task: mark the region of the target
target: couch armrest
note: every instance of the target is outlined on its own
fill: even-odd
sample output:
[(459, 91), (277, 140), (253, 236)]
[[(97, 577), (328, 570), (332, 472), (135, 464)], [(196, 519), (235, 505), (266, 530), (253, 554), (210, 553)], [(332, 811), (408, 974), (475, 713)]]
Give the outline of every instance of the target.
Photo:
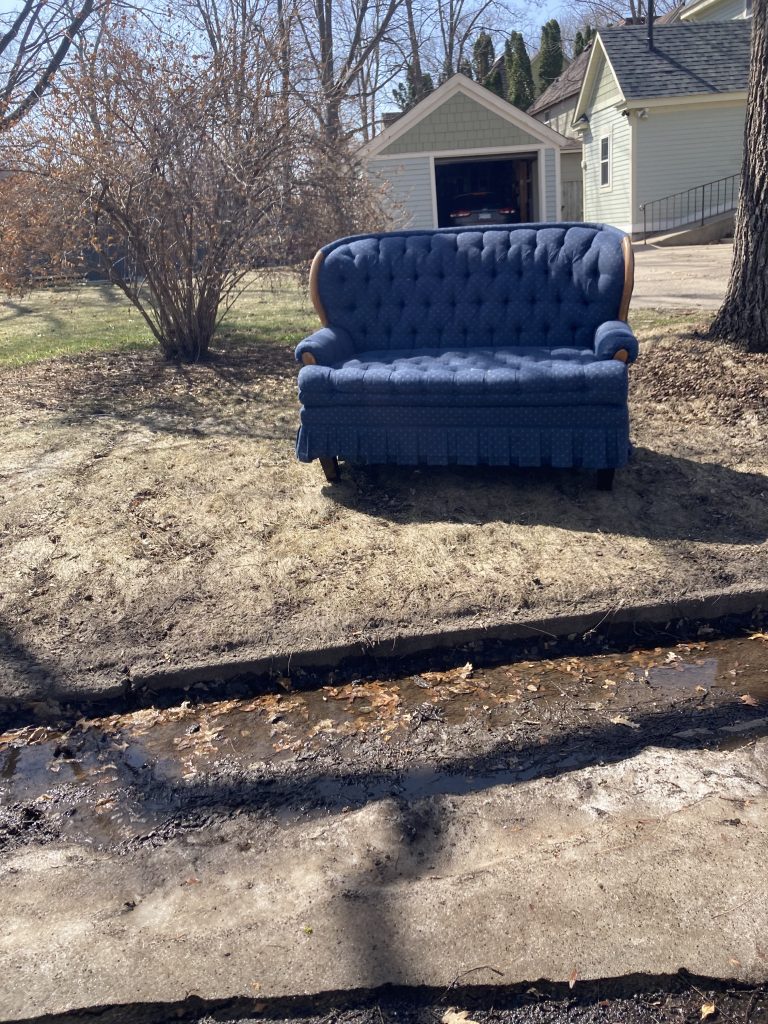
[(347, 331), (342, 328), (323, 327), (307, 338), (300, 342), (295, 351), (295, 356), (298, 362), (308, 364), (330, 365), (343, 362), (351, 356), (354, 350), (352, 340)]
[(635, 362), (638, 354), (638, 342), (626, 321), (606, 321), (596, 329), (594, 339), (594, 351), (598, 358), (605, 359), (612, 359), (617, 358), (629, 363)]

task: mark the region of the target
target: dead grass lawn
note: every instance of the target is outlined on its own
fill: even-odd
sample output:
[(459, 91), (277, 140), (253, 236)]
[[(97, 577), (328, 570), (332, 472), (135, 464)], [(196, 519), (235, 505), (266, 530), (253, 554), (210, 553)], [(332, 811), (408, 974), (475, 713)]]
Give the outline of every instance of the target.
[(597, 493), (589, 473), (477, 469), (347, 469), (342, 485), (326, 488), (319, 467), (296, 463), (292, 449), (297, 420), (292, 347), (269, 339), (245, 345), (238, 334), (210, 364), (183, 368), (161, 364), (152, 350), (81, 356), (6, 369), (0, 378), (4, 411), (0, 479), (0, 621), (5, 634), (0, 692), (8, 697), (57, 690), (96, 692), (159, 669), (281, 653), (354, 640), (544, 616), (768, 582), (768, 357), (749, 356), (702, 341), (691, 332), (691, 318), (646, 313), (635, 318), (643, 353), (632, 374), (632, 413), (636, 460), (618, 476), (613, 494)]

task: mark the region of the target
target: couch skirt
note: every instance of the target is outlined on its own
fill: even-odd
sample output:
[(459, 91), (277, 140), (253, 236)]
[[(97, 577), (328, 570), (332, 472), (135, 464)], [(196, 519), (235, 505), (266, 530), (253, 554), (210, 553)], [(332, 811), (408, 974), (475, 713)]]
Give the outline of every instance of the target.
[(629, 420), (627, 405), (486, 408), (398, 407), (347, 406), (302, 408), (296, 447), (297, 458), (306, 463), (318, 458), (340, 457), (347, 462), (365, 464), (432, 465), (508, 465), (524, 467), (549, 466), (559, 468), (613, 469), (624, 466), (630, 459)]

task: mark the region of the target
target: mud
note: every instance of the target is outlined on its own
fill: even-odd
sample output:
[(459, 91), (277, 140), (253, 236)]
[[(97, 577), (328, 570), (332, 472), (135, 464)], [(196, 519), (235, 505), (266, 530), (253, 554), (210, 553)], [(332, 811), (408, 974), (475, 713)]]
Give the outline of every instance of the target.
[(179, 834), (246, 812), (264, 819), (265, 828), (302, 817), (342, 812), (388, 796), (405, 803), (436, 796), (461, 795), (631, 757), (648, 746), (726, 749), (747, 744), (768, 733), (768, 635), (758, 628), (737, 638), (691, 641), (674, 645), (549, 659), (545, 648), (536, 658), (485, 667), (468, 662), (391, 679), (355, 679), (298, 691), (287, 676), (280, 692), (211, 700), (204, 686), (195, 687), (179, 706), (145, 708), (67, 723), (26, 725), (0, 733), (0, 850), (57, 839), (126, 850), (145, 844), (158, 845)]
[[(600, 982), (574, 985), (574, 989), (541, 981), (534, 984), (494, 990), (456, 985), (447, 990), (385, 988), (374, 992), (331, 996), (326, 999), (273, 1001), (246, 999), (207, 1002), (193, 997), (181, 1004), (153, 1005), (99, 1009), (100, 1024), (167, 1024), (172, 1020), (187, 1024), (384, 1024), (440, 1024), (448, 1011), (466, 1012), (469, 1020), (481, 1024), (680, 1024), (702, 1020), (702, 1008), (715, 1006), (709, 1020), (764, 1024), (768, 1021), (768, 990), (763, 986), (743, 986), (680, 973), (674, 977), (605, 979)], [(48, 1024), (85, 1024), (95, 1019), (92, 1011), (48, 1018)]]

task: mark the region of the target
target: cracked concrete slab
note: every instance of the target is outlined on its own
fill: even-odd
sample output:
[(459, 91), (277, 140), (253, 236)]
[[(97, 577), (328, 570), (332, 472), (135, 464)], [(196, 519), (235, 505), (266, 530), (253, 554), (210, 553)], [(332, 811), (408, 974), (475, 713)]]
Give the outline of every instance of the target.
[(447, 986), (468, 970), (474, 984), (509, 984), (542, 978), (558, 981), (677, 971), (756, 982), (768, 980), (768, 738), (729, 750), (668, 750), (653, 746), (626, 760), (514, 785), (491, 785), (477, 792), (432, 794), (411, 803), (390, 797), (347, 812), (258, 818), (247, 814), (129, 852), (52, 844), (16, 851), (0, 862), (0, 964), (0, 1020), (8, 1021), (96, 1005), (179, 1000), (191, 994), (207, 998), (301, 995), (387, 984)]

